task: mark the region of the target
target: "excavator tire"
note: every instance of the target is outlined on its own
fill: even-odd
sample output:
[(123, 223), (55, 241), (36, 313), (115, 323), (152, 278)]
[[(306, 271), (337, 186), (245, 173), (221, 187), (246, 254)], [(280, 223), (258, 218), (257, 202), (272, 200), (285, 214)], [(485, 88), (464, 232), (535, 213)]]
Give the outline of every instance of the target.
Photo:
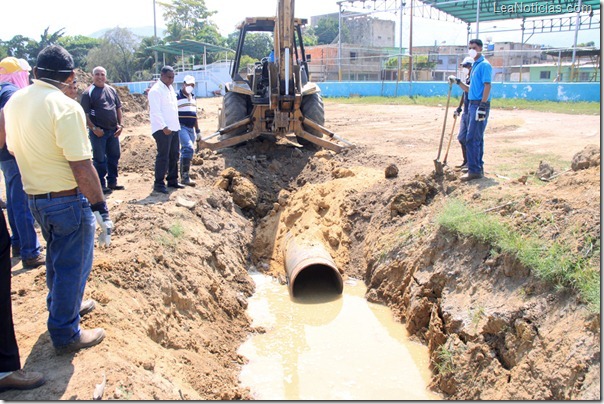
[[(224, 123), (225, 127), (245, 119), (248, 115), (248, 95), (232, 92), (226, 92), (223, 99)], [(229, 138), (246, 132), (246, 128), (243, 127), (224, 136), (223, 139)]]
[[(314, 94), (307, 95), (302, 98), (301, 107), (302, 115), (306, 118), (310, 119), (319, 125), (323, 126), (325, 121), (324, 108), (324, 104), (321, 95), (318, 93), (312, 93)], [(322, 133), (311, 128), (309, 126), (303, 125), (304, 130), (313, 135), (318, 137), (322, 137)]]

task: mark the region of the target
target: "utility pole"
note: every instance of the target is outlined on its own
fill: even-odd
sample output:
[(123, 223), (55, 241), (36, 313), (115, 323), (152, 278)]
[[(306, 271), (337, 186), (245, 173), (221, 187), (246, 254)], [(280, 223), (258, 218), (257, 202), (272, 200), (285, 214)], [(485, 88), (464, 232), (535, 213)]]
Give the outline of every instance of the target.
[[(154, 32), (154, 46), (158, 45), (157, 44), (157, 35), (156, 14), (156, 2), (157, 1), (153, 0), (153, 4)], [(159, 74), (158, 73), (158, 54), (157, 50), (154, 50), (154, 56), (155, 64), (154, 62), (155, 68), (155, 75)]]

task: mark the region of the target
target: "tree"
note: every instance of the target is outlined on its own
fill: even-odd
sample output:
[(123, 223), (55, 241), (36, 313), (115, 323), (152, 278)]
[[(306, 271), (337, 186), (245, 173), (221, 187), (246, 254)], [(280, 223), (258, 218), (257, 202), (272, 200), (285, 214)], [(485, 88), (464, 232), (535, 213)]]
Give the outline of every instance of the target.
[(131, 31), (126, 28), (115, 27), (104, 34), (100, 46), (90, 50), (87, 56), (87, 66), (92, 68), (95, 66), (103, 66), (107, 71), (107, 76), (111, 81), (122, 82), (127, 82), (132, 80), (135, 70), (135, 61), (134, 55), (140, 41)]
[(72, 56), (74, 60), (75, 67), (85, 70), (89, 70), (86, 64), (86, 59), (89, 52), (94, 48), (100, 46), (102, 40), (80, 35), (75, 36), (66, 36), (62, 37), (58, 40), (58, 44), (65, 48)]
[(147, 48), (157, 45), (165, 44), (163, 40), (152, 37), (143, 37), (134, 54), (134, 65), (136, 73), (135, 74), (136, 78), (142, 80), (150, 80), (155, 72), (160, 70), (162, 62), (158, 59), (158, 66), (155, 65), (155, 52)]
[(64, 28), (59, 29), (59, 30), (49, 34), (50, 27), (46, 27), (44, 31), (40, 36), (40, 42), (32, 41), (29, 46), (28, 50), (29, 55), (33, 60), (34, 62), (40, 52), (41, 51), (48, 46), (51, 45), (59, 44), (59, 40), (63, 37), (64, 33)]
[(30, 56), (31, 48), (37, 44), (36, 42), (29, 38), (21, 35), (16, 35), (11, 39), (7, 41), (2, 41), (2, 46), (5, 50), (7, 56), (12, 56), (18, 58), (23, 58), (27, 60), (31, 63), (34, 62), (37, 57), (37, 54)]
[(315, 36), (315, 31), (313, 27), (305, 27), (302, 29), (303, 41), (304, 46), (314, 46), (318, 45), (318, 39), (316, 35)]
[(206, 26), (214, 24), (208, 20), (217, 11), (209, 11), (206, 6), (204, 0), (173, 0), (171, 4), (160, 2), (160, 6), (164, 9), (164, 17), (167, 27), (167, 35), (165, 39), (169, 42), (185, 39), (194, 39), (204, 32)]
[(339, 24), (337, 19), (331, 18), (323, 18), (318, 21), (317, 26), (314, 27), (314, 32), (317, 38), (317, 44), (321, 45), (326, 44), (330, 44), (337, 38), (339, 30)]
[[(247, 55), (252, 59), (258, 61), (265, 57), (267, 57), (273, 48), (274, 44), (272, 34), (264, 33), (248, 32), (245, 37), (245, 42), (242, 51), (242, 55)], [(239, 31), (230, 33), (227, 39), (227, 46), (232, 49), (236, 49), (239, 38)]]

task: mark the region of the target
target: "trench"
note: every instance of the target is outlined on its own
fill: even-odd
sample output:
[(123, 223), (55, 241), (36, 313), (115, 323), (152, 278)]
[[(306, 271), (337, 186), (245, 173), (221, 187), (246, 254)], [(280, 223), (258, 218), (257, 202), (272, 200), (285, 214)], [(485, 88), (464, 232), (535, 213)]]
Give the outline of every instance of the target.
[(428, 349), (424, 345), (410, 340), (403, 324), (396, 321), (387, 307), (369, 302), (364, 298), (366, 288), (362, 281), (350, 278), (345, 281), (342, 294), (335, 289), (332, 277), (316, 277), (312, 271), (296, 281), (296, 293), (293, 297), (287, 287), (274, 278), (258, 273), (250, 274), (257, 286), (254, 295), (249, 299), (247, 312), (257, 330), (239, 349), (239, 353), (248, 359), (240, 374), (241, 385), (250, 389), (253, 398), (261, 400), (309, 400), (316, 399), (337, 400), (428, 400), (441, 398), (427, 389), (430, 378)]

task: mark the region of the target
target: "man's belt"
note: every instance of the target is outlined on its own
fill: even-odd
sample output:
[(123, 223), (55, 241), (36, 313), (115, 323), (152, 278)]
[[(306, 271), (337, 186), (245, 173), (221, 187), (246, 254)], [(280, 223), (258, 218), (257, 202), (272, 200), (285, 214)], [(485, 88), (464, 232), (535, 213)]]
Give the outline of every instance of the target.
[[(475, 104), (479, 104), (483, 101), (479, 100), (469, 100), (469, 103), (472, 104), (477, 105)], [(490, 101), (489, 101), (484, 104), (489, 105), (490, 105)]]
[(28, 193), (28, 198), (31, 199), (50, 199), (70, 196), (77, 195), (78, 191), (77, 187), (73, 189), (55, 192), (51, 192), (42, 194), (34, 195), (29, 195)]

